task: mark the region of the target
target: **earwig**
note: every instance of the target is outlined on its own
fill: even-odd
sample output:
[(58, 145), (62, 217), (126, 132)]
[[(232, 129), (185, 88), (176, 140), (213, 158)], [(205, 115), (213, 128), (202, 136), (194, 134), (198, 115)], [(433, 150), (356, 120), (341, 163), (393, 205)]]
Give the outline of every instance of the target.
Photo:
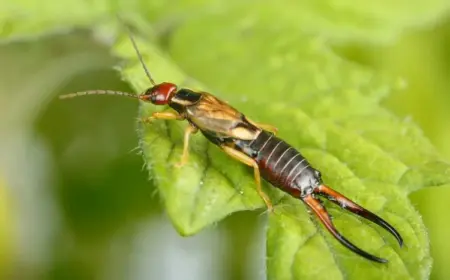
[(393, 235), (401, 247), (403, 243), (402, 238), (395, 228), (383, 219), (327, 186), (322, 181), (320, 172), (311, 166), (307, 160), (298, 151), (283, 140), (275, 136), (277, 129), (271, 125), (255, 123), (234, 108), (209, 93), (180, 88), (175, 84), (168, 82), (156, 84), (145, 64), (134, 39), (129, 32), (130, 39), (142, 66), (152, 86), (143, 93), (139, 95), (119, 91), (103, 90), (92, 90), (64, 95), (60, 99), (71, 98), (84, 95), (106, 94), (127, 96), (157, 105), (168, 105), (174, 111), (155, 112), (150, 117), (142, 120), (146, 122), (156, 119), (175, 120), (188, 120), (188, 125), (184, 134), (184, 146), (181, 160), (176, 166), (181, 167), (188, 161), (189, 137), (199, 131), (209, 140), (220, 148), (231, 157), (253, 168), (257, 191), (271, 212), (273, 207), (269, 197), (263, 192), (260, 181), (261, 177), (279, 189), (304, 202), (318, 218), (329, 232), (344, 246), (355, 253), (369, 260), (385, 264), (387, 260), (368, 253), (360, 249), (339, 233), (326, 209), (319, 200), (319, 196), (326, 198), (340, 207), (372, 222), (383, 228)]

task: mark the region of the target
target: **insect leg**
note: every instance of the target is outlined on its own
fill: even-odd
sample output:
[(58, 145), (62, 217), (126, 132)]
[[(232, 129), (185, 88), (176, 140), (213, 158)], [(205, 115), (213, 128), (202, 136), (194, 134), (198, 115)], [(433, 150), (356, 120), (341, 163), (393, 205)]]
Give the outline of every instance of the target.
[(395, 230), (396, 229), (380, 217), (357, 204), (343, 195), (336, 191), (324, 185), (320, 185), (314, 192), (325, 197), (334, 203), (347, 210), (362, 217), (367, 219), (384, 228), (396, 238), (400, 246), (402, 246), (403, 242), (402, 238), (399, 233)]
[(276, 127), (269, 124), (264, 124), (255, 122), (251, 120), (246, 117), (247, 121), (253, 125), (264, 130), (271, 132), (275, 134), (279, 131), (278, 130)]
[(167, 112), (153, 112), (151, 116), (146, 118), (142, 118), (142, 122), (145, 123), (149, 123), (154, 120), (156, 119), (171, 120), (182, 120), (185, 118), (182, 116), (175, 112), (165, 111)]
[(254, 160), (243, 153), (232, 148), (227, 146), (222, 145), (221, 147), (224, 151), (226, 153), (233, 158), (249, 166), (253, 167), (254, 171), (254, 176), (257, 188), (256, 188), (258, 193), (265, 203), (269, 211), (272, 212), (273, 210), (273, 206), (271, 202), (269, 197), (263, 191), (261, 187), (261, 182), (259, 168), (257, 164)]
[(184, 145), (182, 157), (181, 156), (181, 161), (176, 164), (175, 163), (175, 167), (182, 167), (185, 163), (186, 165), (189, 155), (189, 139), (191, 134), (195, 134), (198, 130), (199, 129), (191, 125), (188, 125), (185, 130), (184, 137)]
[(369, 260), (381, 263), (389, 262), (385, 259), (383, 259), (370, 254), (362, 250), (353, 244), (339, 233), (333, 224), (331, 219), (325, 207), (321, 205), (319, 201), (311, 195), (306, 196), (301, 198), (312, 210), (317, 216), (330, 233), (344, 246), (359, 255)]

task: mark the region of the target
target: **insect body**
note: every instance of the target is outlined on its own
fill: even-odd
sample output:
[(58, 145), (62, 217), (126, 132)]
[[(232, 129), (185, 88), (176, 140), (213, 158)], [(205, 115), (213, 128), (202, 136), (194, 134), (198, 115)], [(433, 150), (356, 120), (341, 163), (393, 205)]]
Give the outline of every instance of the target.
[(199, 131), (208, 139), (233, 158), (253, 168), (257, 191), (269, 209), (273, 210), (272, 204), (268, 196), (262, 191), (260, 179), (261, 176), (276, 187), (296, 198), (300, 199), (312, 210), (327, 229), (339, 242), (349, 249), (365, 258), (377, 262), (384, 263), (388, 261), (370, 254), (358, 248), (339, 233), (335, 227), (327, 211), (317, 196), (324, 197), (345, 209), (369, 220), (384, 228), (394, 236), (401, 246), (403, 241), (399, 233), (390, 225), (380, 217), (365, 209), (336, 191), (323, 184), (319, 171), (313, 168), (303, 156), (294, 148), (274, 135), (276, 128), (270, 125), (255, 123), (231, 106), (206, 92), (198, 92), (183, 88), (179, 89), (174, 83), (164, 83), (156, 84), (149, 73), (136, 46), (134, 39), (130, 36), (133, 45), (150, 81), (154, 85), (140, 95), (136, 95), (124, 92), (97, 90), (81, 92), (61, 96), (61, 98), (68, 98), (82, 95), (95, 94), (107, 94), (124, 95), (157, 105), (169, 105), (174, 111), (155, 112), (151, 116), (143, 121), (147, 122), (155, 119), (178, 120), (185, 120), (189, 122), (184, 134), (184, 145), (182, 157), (177, 166), (181, 166), (187, 162), (190, 135)]

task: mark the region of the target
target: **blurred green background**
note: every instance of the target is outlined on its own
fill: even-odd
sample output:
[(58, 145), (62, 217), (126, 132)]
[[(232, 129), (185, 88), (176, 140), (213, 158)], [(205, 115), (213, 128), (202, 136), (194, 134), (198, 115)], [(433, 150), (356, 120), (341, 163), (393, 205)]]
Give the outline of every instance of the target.
[[(0, 44), (0, 168), (0, 278), (9, 279), (264, 279), (264, 216), (259, 212), (237, 213), (212, 228), (190, 238), (180, 238), (165, 215), (155, 188), (147, 179), (148, 175), (143, 169), (143, 161), (137, 150), (136, 122), (138, 103), (129, 99), (97, 97), (83, 98), (62, 102), (55, 97), (60, 94), (87, 89), (111, 89), (132, 91), (128, 84), (120, 80), (118, 72), (111, 69), (120, 62), (110, 54), (108, 37), (91, 28), (62, 30), (35, 38), (20, 38)], [(405, 29), (388, 43), (379, 44), (371, 42), (341, 42), (334, 45), (336, 52), (346, 58), (408, 81), (408, 87), (390, 95), (383, 103), (400, 117), (407, 117), (419, 124), (425, 134), (446, 158), (450, 158), (450, 13), (431, 24)], [(448, 223), (450, 188), (425, 188), (411, 196), (413, 203), (420, 212), (429, 231), (431, 250), (434, 261), (431, 279), (450, 279), (450, 273), (446, 266), (450, 263), (450, 227)], [(8, 29), (8, 23), (2, 22), (0, 26), (4, 31)]]

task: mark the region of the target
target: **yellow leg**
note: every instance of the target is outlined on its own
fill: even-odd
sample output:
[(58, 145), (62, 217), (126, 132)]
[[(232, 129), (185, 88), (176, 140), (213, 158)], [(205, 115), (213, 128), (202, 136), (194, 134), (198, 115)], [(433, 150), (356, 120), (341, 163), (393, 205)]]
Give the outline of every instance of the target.
[(191, 125), (188, 125), (185, 130), (184, 137), (184, 145), (182, 157), (181, 156), (181, 161), (175, 164), (175, 168), (176, 166), (178, 168), (181, 167), (187, 163), (189, 155), (189, 139), (191, 134), (195, 134), (198, 130), (197, 128)]
[(174, 120), (183, 120), (184, 118), (184, 117), (175, 112), (172, 112), (169, 111), (165, 112), (156, 112), (152, 113), (152, 116), (146, 118), (142, 118), (142, 122), (145, 123), (149, 123), (155, 119)]
[(271, 212), (273, 211), (273, 207), (269, 197), (264, 193), (261, 187), (261, 182), (259, 168), (257, 164), (254, 160), (243, 153), (232, 148), (227, 146), (221, 146), (221, 147), (228, 155), (237, 160), (249, 166), (253, 167), (254, 171), (254, 175), (257, 187), (257, 189), (256, 187), (258, 193), (265, 203), (269, 211)]
[(278, 129), (274, 126), (267, 124), (258, 123), (251, 120), (247, 118), (247, 122), (248, 121), (255, 126), (264, 130), (266, 130), (275, 134), (278, 132)]

